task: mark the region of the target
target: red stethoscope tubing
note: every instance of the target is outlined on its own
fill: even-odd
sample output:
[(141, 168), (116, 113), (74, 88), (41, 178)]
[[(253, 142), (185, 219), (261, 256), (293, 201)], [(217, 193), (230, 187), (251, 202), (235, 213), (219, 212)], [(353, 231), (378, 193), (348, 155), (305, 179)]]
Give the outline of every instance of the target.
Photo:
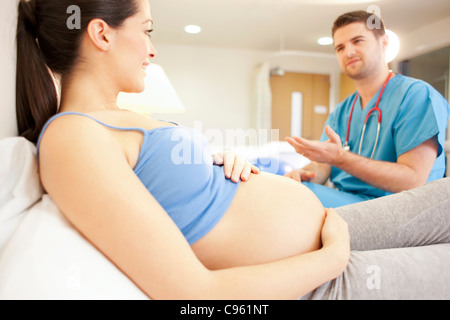
[[(382, 114), (381, 110), (379, 106), (380, 101), (386, 87), (392, 75), (392, 71), (390, 71), (388, 76), (384, 83), (377, 100), (376, 104), (368, 113), (365, 119), (363, 129), (362, 135), (360, 143), (360, 146), (358, 154), (360, 154), (366, 126), (368, 119), (373, 113), (373, 112), (378, 111), (378, 123), (377, 136), (375, 144), (371, 157), (372, 158), (376, 148), (378, 140), (381, 123)], [(346, 136), (346, 140), (344, 146), (344, 147), (348, 148), (348, 143), (350, 130), (350, 126), (353, 112), (356, 102), (360, 94), (357, 93), (353, 102), (352, 105), (349, 117)]]

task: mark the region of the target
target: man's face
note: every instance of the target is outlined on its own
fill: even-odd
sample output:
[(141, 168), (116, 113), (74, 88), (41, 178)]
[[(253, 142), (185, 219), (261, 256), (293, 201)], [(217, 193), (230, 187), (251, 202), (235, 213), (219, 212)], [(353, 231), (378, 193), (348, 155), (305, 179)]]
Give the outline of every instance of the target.
[(379, 68), (385, 65), (385, 50), (387, 46), (387, 36), (376, 38), (375, 34), (368, 29), (364, 23), (357, 22), (347, 25), (336, 30), (334, 36), (334, 46), (340, 66), (346, 75), (355, 80), (365, 78), (369, 76)]

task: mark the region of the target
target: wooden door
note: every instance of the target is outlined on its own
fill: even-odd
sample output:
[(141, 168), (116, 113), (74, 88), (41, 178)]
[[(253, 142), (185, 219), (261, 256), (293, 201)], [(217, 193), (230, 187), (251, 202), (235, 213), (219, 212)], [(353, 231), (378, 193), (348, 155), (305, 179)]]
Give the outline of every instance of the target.
[(329, 75), (317, 74), (309, 74), (286, 72), (283, 76), (271, 75), (270, 82), (272, 94), (272, 128), (279, 130), (280, 141), (284, 141), (286, 136), (291, 136), (292, 92), (300, 92), (303, 98), (301, 120), (301, 136), (307, 139), (314, 140), (319, 140), (325, 123), (329, 113), (329, 102), (330, 86)]
[(341, 73), (340, 82), (340, 98), (339, 102), (341, 102), (345, 100), (348, 96), (356, 92), (356, 87), (354, 81), (349, 77), (343, 73)]

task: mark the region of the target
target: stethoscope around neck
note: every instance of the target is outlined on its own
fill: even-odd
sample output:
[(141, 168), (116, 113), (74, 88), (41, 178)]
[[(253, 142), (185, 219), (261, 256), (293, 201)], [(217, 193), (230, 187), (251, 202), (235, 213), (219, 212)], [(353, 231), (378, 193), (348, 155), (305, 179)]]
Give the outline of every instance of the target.
[[(381, 127), (381, 123), (382, 113), (380, 107), (379, 109), (379, 104), (385, 88), (390, 79), (392, 75), (392, 71), (390, 71), (388, 76), (384, 83), (379, 95), (375, 106), (370, 110), (366, 116), (363, 126), (360, 142), (358, 153), (359, 156), (361, 153), (362, 145), (364, 140), (367, 123), (370, 116), (376, 116), (375, 111), (378, 111), (377, 131), (375, 142), (370, 159), (372, 159), (376, 150), (378, 143)], [(343, 145), (344, 150), (350, 151), (350, 147), (348, 143), (350, 130), (350, 126), (353, 112), (356, 102), (360, 95), (357, 93), (352, 104), (352, 105), (348, 122), (346, 137), (345, 143)]]

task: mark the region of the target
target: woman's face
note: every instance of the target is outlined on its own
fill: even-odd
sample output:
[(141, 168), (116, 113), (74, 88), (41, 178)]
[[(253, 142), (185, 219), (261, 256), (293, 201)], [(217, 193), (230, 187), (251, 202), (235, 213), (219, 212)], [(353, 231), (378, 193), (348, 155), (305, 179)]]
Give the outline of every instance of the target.
[(114, 45), (114, 58), (117, 63), (112, 64), (118, 69), (113, 71), (119, 80), (121, 92), (142, 92), (145, 87), (144, 81), (146, 74), (146, 68), (149, 64), (151, 59), (156, 56), (156, 49), (151, 45), (150, 35), (153, 24), (151, 17), (149, 4), (147, 0), (136, 0), (139, 6), (138, 12), (133, 16), (125, 20), (123, 26), (117, 30)]

